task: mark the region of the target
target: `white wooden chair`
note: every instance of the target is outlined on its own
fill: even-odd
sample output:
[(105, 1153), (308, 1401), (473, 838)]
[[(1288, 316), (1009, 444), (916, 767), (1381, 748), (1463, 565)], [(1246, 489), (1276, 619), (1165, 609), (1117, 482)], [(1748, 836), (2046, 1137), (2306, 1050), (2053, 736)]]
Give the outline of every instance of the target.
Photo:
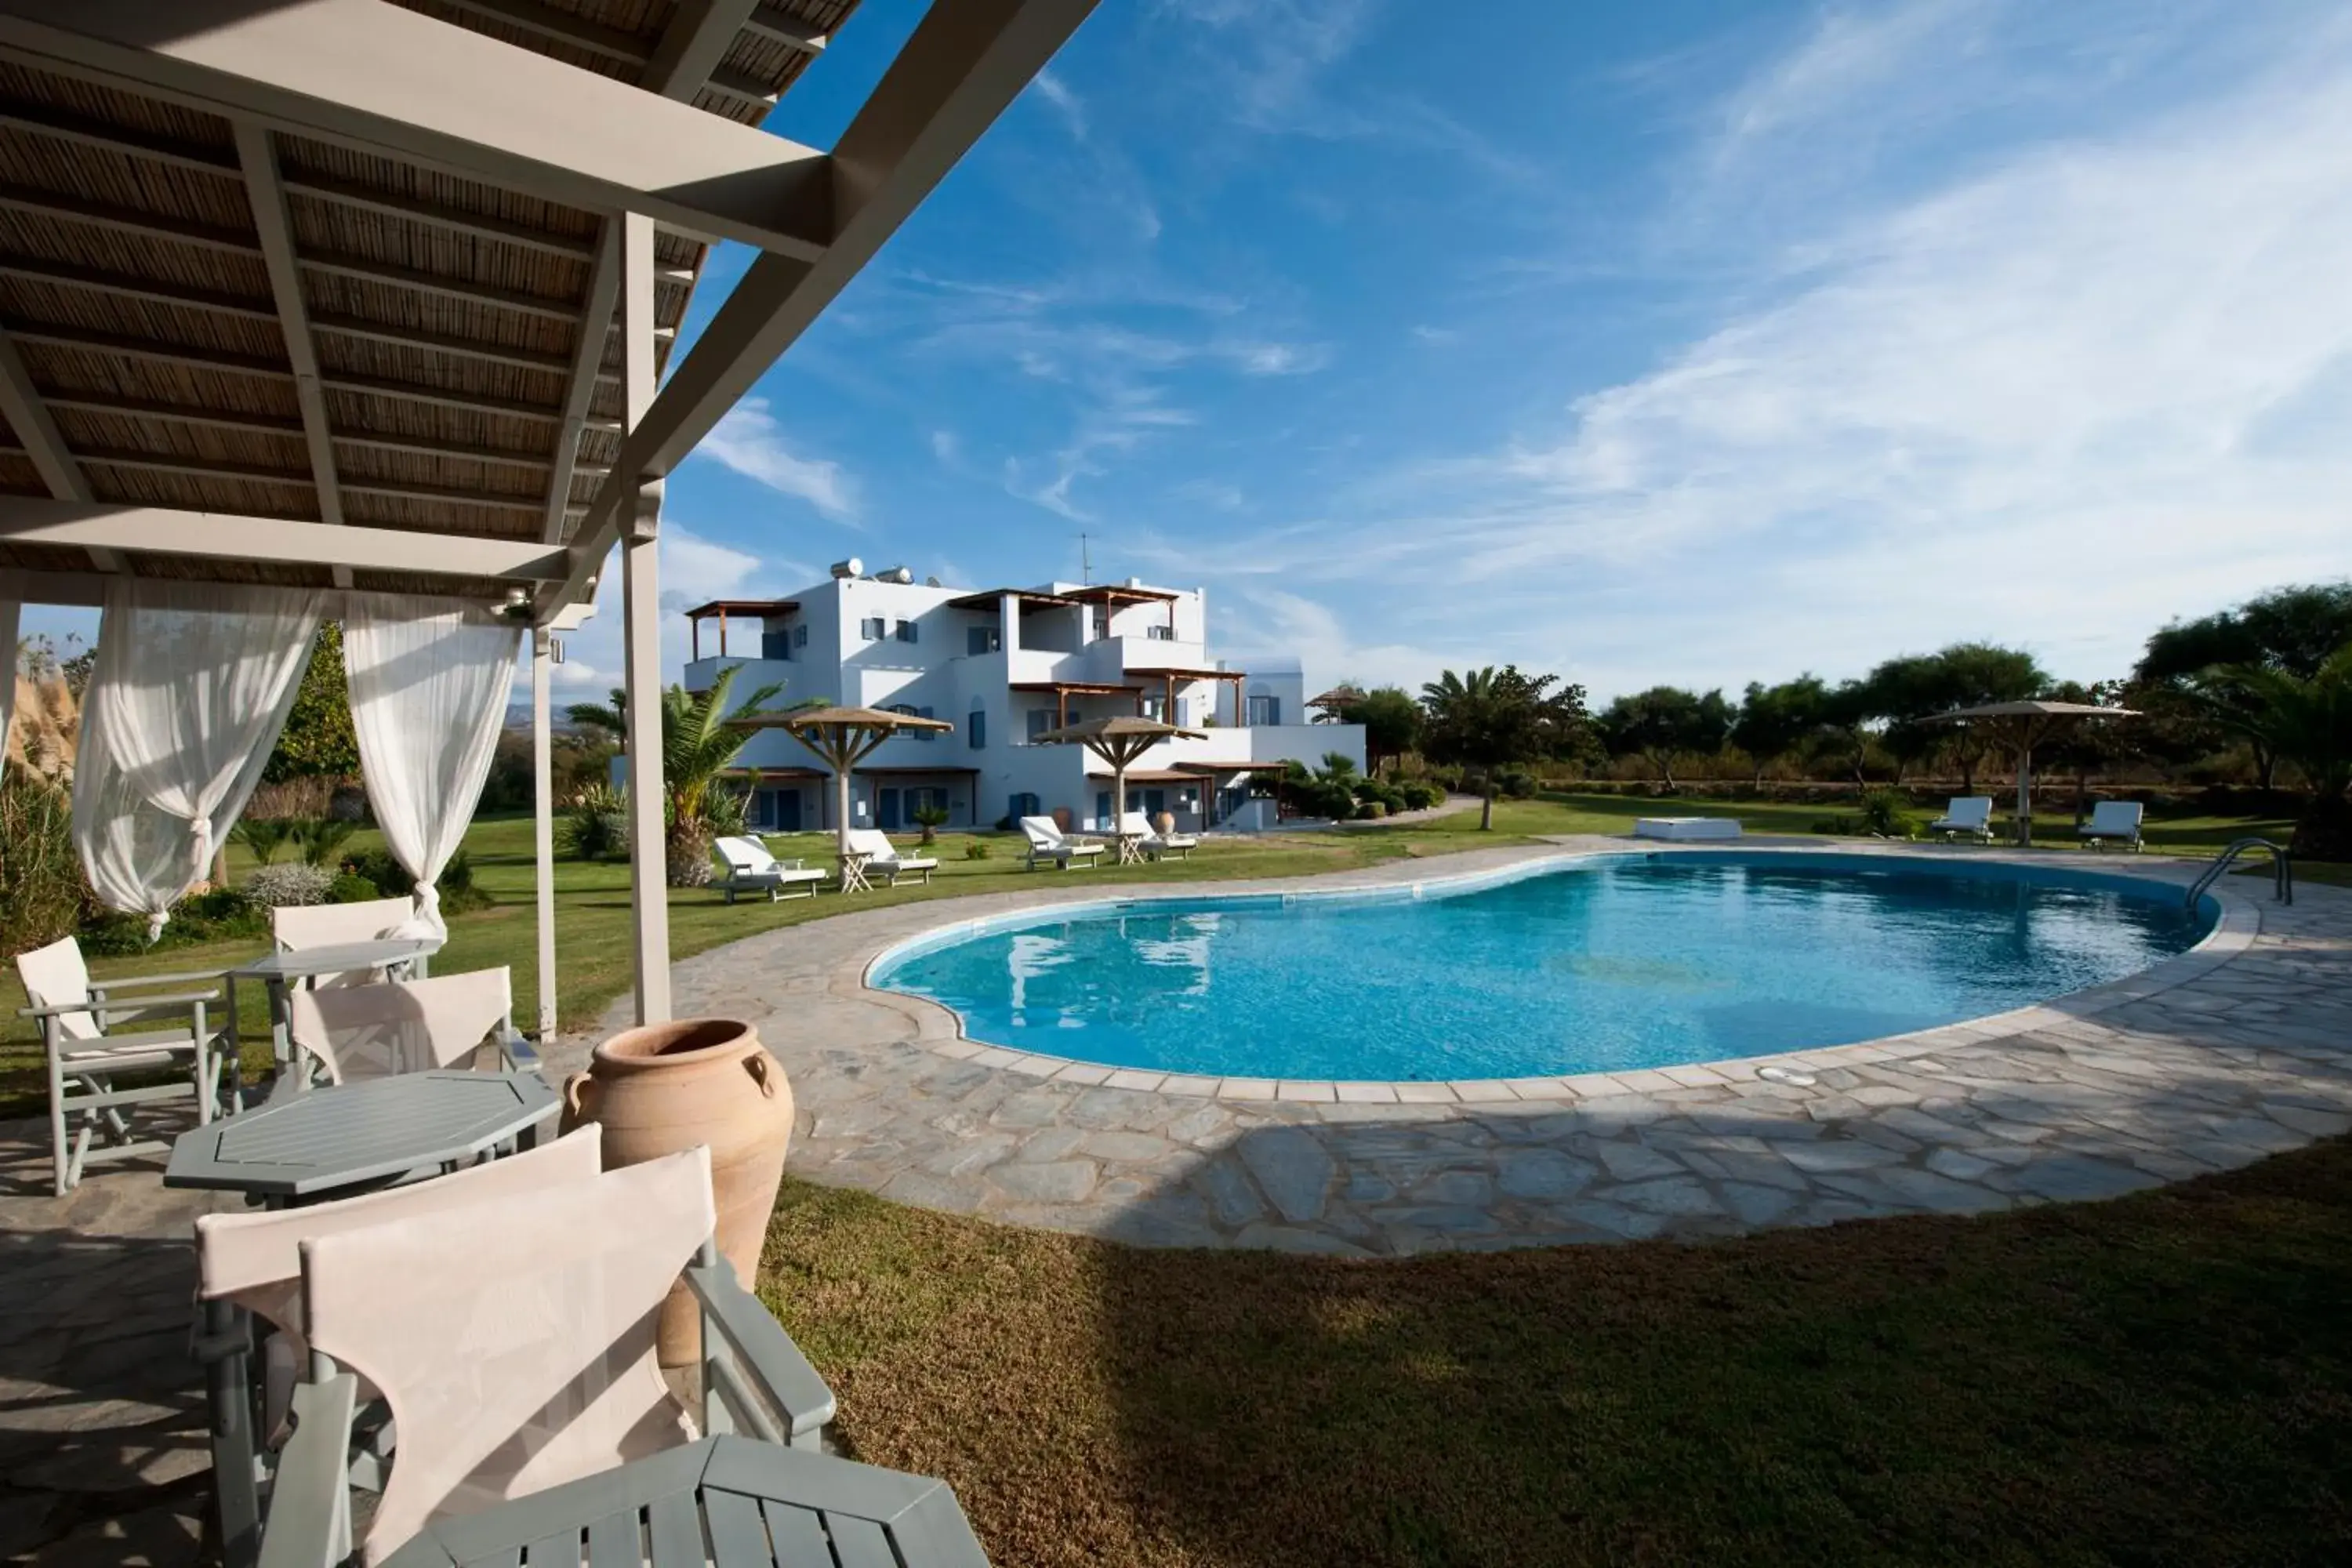
[[(814, 1449), (835, 1402), (821, 1378), (718, 1252), (707, 1147), (617, 1170), (299, 1239), (301, 1323), (310, 1352), (310, 1380), (293, 1400), (299, 1424), (286, 1447), (262, 1542), (265, 1564), (338, 1563), (349, 1546), (347, 1455), (359, 1373), (383, 1391), (398, 1443), (362, 1551), (374, 1565), (426, 1526), (566, 1484), (739, 1426), (759, 1438)], [(659, 1304), (682, 1278), (703, 1306), (702, 1409), (691, 1412), (672, 1394), (655, 1359)]]
[(339, 1083), (458, 1066), (487, 1044), (494, 1043), (504, 1068), (537, 1063), (536, 1054), (513, 1027), (510, 970), (499, 968), (383, 984), (294, 993), (289, 1004), (289, 1039), (331, 1082)]
[(862, 858), (862, 870), (866, 876), (880, 875), (892, 887), (901, 875), (914, 876), (926, 884), (939, 863), (934, 857), (904, 855), (881, 830), (876, 829), (851, 829), (846, 836), (850, 852)]
[(1172, 854), (1181, 859), (1189, 859), (1189, 852), (1199, 845), (1197, 837), (1172, 832), (1162, 834), (1151, 826), (1146, 815), (1141, 812), (1128, 812), (1120, 816), (1120, 832), (1139, 838), (1146, 853), (1155, 858)]
[[(722, 837), (714, 840), (713, 849), (725, 870), (719, 885), (730, 905), (744, 891), (765, 891), (772, 901), (789, 897), (814, 896), (827, 874), (820, 868), (804, 867), (800, 860), (779, 861), (756, 839), (740, 837)], [(798, 894), (788, 890), (798, 888), (805, 890)]]
[(1051, 816), (1034, 816), (1019, 818), (1019, 826), (1029, 844), (1026, 867), (1032, 870), (1042, 861), (1049, 861), (1066, 871), (1075, 864), (1093, 864), (1104, 851), (1099, 842), (1066, 836)]
[[(601, 1171), (601, 1137), (593, 1130), (443, 1176), (341, 1200), (292, 1209), (204, 1215), (194, 1222), (199, 1270), (197, 1360), (206, 1370), (215, 1489), (227, 1568), (241, 1568), (255, 1558), (260, 1483), (275, 1471), (300, 1368), (308, 1358), (299, 1249), (302, 1241), (408, 1217), (424, 1216), (596, 1178)], [(357, 1458), (346, 1463), (364, 1479), (378, 1481), (388, 1449), (382, 1410), (370, 1409), (359, 1419)], [(381, 1397), (373, 1384), (363, 1379), (355, 1390), (357, 1404), (371, 1405)]]
[[(415, 905), (410, 898), (391, 898), (347, 903), (275, 908), (271, 911), (272, 936), (280, 952), (373, 942), (388, 938), (415, 914)], [(311, 989), (368, 984), (384, 976), (381, 969), (333, 973), (318, 976), (310, 982)]]
[(1991, 817), (1994, 804), (1990, 796), (1951, 797), (1944, 816), (1929, 824), (1927, 830), (1948, 840), (1960, 837), (1973, 837), (1990, 844), (1993, 838)]
[(2095, 849), (2105, 849), (2110, 841), (2122, 843), (2136, 852), (2143, 849), (2142, 830), (2145, 806), (2139, 802), (2106, 800), (2095, 803), (2091, 819), (2079, 829), (2079, 835)]
[[(201, 1125), (222, 1109), (221, 1079), (229, 1078), (228, 1108), (241, 1108), (243, 1082), (234, 1053), (220, 1050), (221, 1037), (209, 1020), (206, 1007), (222, 994), (213, 987), (189, 988), (221, 977), (221, 970), (167, 973), (92, 984), (77, 941), (71, 935), (16, 956), (16, 967), (31, 1005), (19, 1015), (37, 1021), (43, 1038), (56, 1193), (61, 1196), (78, 1185), (87, 1163), (169, 1152), (169, 1140), (133, 1137), (124, 1109), (193, 1096)], [(128, 1086), (117, 1081), (121, 1077), (168, 1074), (180, 1081)], [(158, 1026), (128, 1033), (116, 1028), (124, 1023)]]

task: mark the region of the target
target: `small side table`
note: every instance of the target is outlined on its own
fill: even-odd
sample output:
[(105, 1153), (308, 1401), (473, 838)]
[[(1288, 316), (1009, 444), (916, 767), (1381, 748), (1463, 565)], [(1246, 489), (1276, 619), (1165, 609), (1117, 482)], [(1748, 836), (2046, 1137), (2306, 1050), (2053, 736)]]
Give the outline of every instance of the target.
[(1116, 863), (1120, 865), (1141, 864), (1145, 858), (1143, 847), (1149, 836), (1114, 829), (1108, 835), (1116, 843)]
[(856, 891), (871, 891), (870, 884), (866, 874), (866, 868), (872, 856), (856, 851), (844, 851), (839, 854), (839, 891), (845, 895)]
[(476, 1564), (613, 1568), (796, 1568), (800, 1564), (841, 1564), (850, 1568), (988, 1568), (986, 1558), (949, 1488), (942, 1482), (737, 1436), (707, 1438), (472, 1514), (435, 1522), (388, 1557), (385, 1568), (469, 1568)]

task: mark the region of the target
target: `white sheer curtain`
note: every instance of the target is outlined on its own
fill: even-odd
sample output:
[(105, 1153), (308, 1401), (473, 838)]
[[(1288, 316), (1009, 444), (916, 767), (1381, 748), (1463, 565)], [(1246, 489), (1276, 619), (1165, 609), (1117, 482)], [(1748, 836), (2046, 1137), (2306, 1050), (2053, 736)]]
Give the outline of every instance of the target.
[(217, 841), (243, 810), (282, 728), (307, 664), (324, 599), (317, 591), (114, 577), (108, 582), (76, 767), (74, 809), (75, 839), (96, 891), (110, 908), (149, 915), (151, 938), (161, 931), (173, 903), (208, 872)]
[(352, 593), (344, 623), (344, 650), (356, 735), (370, 801), (392, 854), (417, 879), (416, 911), (408, 926), (418, 934), (444, 935), (436, 881), (460, 843), (479, 796), (504, 717), (521, 628), (486, 605), (462, 600)]

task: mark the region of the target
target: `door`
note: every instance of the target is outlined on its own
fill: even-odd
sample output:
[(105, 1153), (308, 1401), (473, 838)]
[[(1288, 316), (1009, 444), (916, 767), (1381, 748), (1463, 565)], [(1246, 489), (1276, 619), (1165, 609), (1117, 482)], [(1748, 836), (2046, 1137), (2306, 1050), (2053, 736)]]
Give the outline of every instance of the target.
[(878, 826), (883, 832), (898, 831), (902, 826), (901, 813), (902, 792), (896, 788), (883, 788), (878, 793)]
[(794, 833), (802, 830), (802, 792), (797, 788), (770, 792), (772, 799), (771, 821), (775, 831), (782, 833)]

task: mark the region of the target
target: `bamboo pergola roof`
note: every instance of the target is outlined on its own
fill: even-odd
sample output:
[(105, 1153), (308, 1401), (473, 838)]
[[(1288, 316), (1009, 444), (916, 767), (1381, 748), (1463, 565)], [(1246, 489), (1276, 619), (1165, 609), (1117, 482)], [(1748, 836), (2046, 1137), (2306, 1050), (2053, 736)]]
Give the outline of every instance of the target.
[[(541, 622), (590, 594), (604, 554), (656, 484), (887, 238), (1089, 10), (1093, 0), (971, 0), (935, 5), (832, 153), (754, 132), (856, 8), (848, 0), (0, 0), (0, 563), (20, 596), (75, 603), (76, 581), (109, 574), (529, 597)], [(742, 240), (760, 253), (698, 346), (656, 392), (715, 237)]]

